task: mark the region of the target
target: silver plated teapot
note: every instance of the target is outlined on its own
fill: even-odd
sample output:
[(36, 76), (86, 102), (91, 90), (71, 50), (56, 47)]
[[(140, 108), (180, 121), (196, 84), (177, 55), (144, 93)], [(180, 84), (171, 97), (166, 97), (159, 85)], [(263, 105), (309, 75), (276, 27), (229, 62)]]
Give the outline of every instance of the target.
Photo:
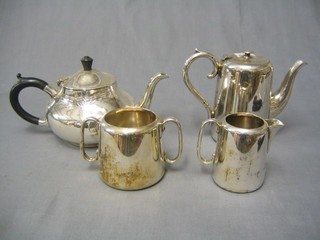
[[(208, 114), (208, 118), (214, 118), (220, 120), (226, 115), (237, 112), (247, 112), (255, 114), (265, 119), (274, 118), (284, 109), (288, 101), (292, 91), (295, 78), (299, 70), (306, 63), (300, 60), (295, 62), (286, 75), (280, 87), (276, 92), (272, 93), (273, 67), (269, 59), (255, 54), (251, 52), (237, 53), (224, 56), (219, 62), (214, 55), (210, 53), (196, 50), (194, 54), (187, 59), (183, 69), (183, 77), (186, 85), (190, 91), (204, 106)], [(214, 67), (213, 71), (208, 76), (208, 78), (213, 78), (218, 75), (213, 105), (210, 104), (192, 84), (189, 77), (189, 69), (193, 62), (200, 58), (207, 58), (213, 63)]]
[[(13, 108), (20, 117), (31, 123), (44, 126), (50, 126), (51, 130), (60, 138), (75, 145), (79, 145), (80, 141), (81, 125), (83, 121), (91, 117), (100, 119), (108, 112), (116, 108), (128, 106), (137, 106), (145, 108), (149, 108), (155, 87), (159, 81), (168, 77), (165, 73), (160, 73), (151, 78), (151, 80), (146, 90), (143, 98), (139, 103), (135, 104), (132, 97), (126, 92), (118, 88), (116, 78), (112, 75), (92, 68), (93, 59), (88, 56), (81, 58), (83, 69), (70, 76), (57, 81), (58, 89), (53, 88), (45, 81), (38, 78), (30, 77), (22, 77), (20, 73), (16, 76), (19, 80), (12, 88), (10, 94), (10, 101)], [(51, 98), (48, 104), (44, 118), (36, 117), (24, 110), (19, 101), (19, 95), (22, 90), (28, 87), (33, 87), (41, 89), (48, 94)], [(90, 132), (93, 126), (88, 126), (85, 130), (85, 141), (84, 146), (91, 147), (98, 145), (98, 138), (96, 133)]]

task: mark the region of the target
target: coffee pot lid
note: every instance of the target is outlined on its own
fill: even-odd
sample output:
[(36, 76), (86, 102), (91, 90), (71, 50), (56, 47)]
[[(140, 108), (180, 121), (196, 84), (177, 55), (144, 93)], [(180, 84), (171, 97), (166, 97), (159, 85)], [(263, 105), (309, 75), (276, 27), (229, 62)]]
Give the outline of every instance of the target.
[(247, 51), (243, 53), (236, 53), (229, 55), (226, 56), (222, 59), (223, 63), (231, 68), (234, 68), (246, 70), (259, 70), (264, 69), (271, 66), (271, 64), (270, 60), (264, 57), (256, 55), (253, 52)]
[(92, 58), (88, 56), (84, 56), (81, 60), (81, 62), (83, 66), (83, 70), (81, 70), (77, 72), (66, 80), (65, 82), (64, 80), (63, 87), (64, 87), (71, 90), (89, 90), (101, 88), (110, 86), (116, 82), (116, 80), (114, 76), (108, 73), (102, 72), (92, 68), (93, 59)]

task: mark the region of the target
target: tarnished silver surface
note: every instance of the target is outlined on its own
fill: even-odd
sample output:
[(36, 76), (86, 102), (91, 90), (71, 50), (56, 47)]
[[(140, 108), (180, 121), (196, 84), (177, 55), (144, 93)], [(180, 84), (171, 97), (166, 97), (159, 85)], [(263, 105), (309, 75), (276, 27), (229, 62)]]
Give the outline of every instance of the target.
[[(248, 113), (235, 113), (226, 116), (220, 121), (212, 118), (203, 122), (199, 132), (197, 147), (197, 152), (199, 160), (206, 164), (214, 164), (212, 176), (215, 183), (222, 188), (229, 191), (241, 193), (251, 192), (261, 187), (265, 178), (267, 154), (271, 140), (275, 134), (283, 125), (281, 121), (274, 119), (265, 120), (255, 115)], [(202, 156), (202, 141), (204, 129), (209, 124), (216, 124), (218, 131), (218, 136), (216, 150), (211, 159), (207, 159)]]
[[(82, 135), (80, 147), (83, 158), (88, 161), (100, 160), (100, 176), (103, 182), (112, 187), (124, 190), (136, 190), (145, 188), (153, 185), (159, 181), (164, 175), (166, 170), (165, 163), (172, 163), (181, 157), (183, 145), (181, 124), (174, 118), (168, 118), (163, 121), (155, 114), (149, 110), (141, 108), (122, 108), (116, 109), (106, 114), (104, 118), (100, 121), (98, 119), (90, 118), (85, 121), (82, 126)], [(172, 159), (168, 158), (167, 154), (162, 145), (161, 140), (164, 129), (164, 125), (169, 122), (176, 124), (178, 131), (178, 135), (179, 147), (177, 155)], [(95, 156), (89, 156), (85, 151), (84, 143), (85, 139), (83, 132), (86, 126), (90, 122), (95, 122), (99, 130), (99, 147)]]
[[(295, 78), (299, 70), (305, 63), (302, 61), (297, 61), (290, 69), (286, 75), (284, 80), (280, 88), (275, 93), (271, 93), (273, 77), (273, 68), (271, 63), (268, 59), (256, 55), (251, 52), (237, 53), (225, 56), (218, 62), (213, 54), (196, 50), (196, 51), (186, 62), (183, 69), (183, 76), (185, 84), (191, 92), (204, 106), (208, 113), (208, 118), (215, 118), (219, 120), (230, 113), (241, 112), (247, 112), (255, 114), (265, 119), (275, 117), (283, 110), (287, 103), (291, 94)], [(218, 75), (213, 106), (202, 96), (200, 92), (195, 89), (190, 80), (188, 73), (191, 65), (197, 58), (207, 58), (213, 63), (214, 67), (213, 72), (208, 75), (208, 79)]]

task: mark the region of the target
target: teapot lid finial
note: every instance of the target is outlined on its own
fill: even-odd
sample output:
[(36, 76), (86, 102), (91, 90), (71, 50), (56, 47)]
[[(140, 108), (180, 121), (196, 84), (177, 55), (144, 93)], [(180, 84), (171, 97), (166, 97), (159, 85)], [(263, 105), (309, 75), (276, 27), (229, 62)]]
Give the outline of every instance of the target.
[(68, 82), (64, 83), (63, 87), (70, 90), (92, 90), (111, 86), (113, 84), (116, 82), (116, 78), (112, 75), (108, 73), (102, 72), (92, 68), (93, 59), (92, 58), (88, 56), (84, 56), (81, 60), (82, 66), (83, 64), (83, 69), (77, 72), (68, 78)]
[(92, 70), (92, 66), (93, 60), (92, 58), (88, 56), (84, 56), (81, 60), (81, 62), (83, 66), (84, 71), (90, 71)]
[(250, 56), (254, 53), (250, 51), (245, 51), (244, 54), (244, 56), (248, 58), (248, 57), (252, 57)]

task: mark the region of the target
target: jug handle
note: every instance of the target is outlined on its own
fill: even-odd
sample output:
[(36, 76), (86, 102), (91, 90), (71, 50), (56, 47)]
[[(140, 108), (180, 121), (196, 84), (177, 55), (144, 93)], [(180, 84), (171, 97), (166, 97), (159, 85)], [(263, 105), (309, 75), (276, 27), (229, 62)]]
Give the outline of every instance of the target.
[[(88, 155), (85, 151), (84, 131), (86, 127), (86, 125), (88, 125), (89, 132), (90, 130), (89, 124), (86, 123), (90, 122), (94, 122), (98, 124), (99, 127), (100, 125), (100, 124), (99, 120), (93, 117), (92, 117), (87, 119), (81, 124), (81, 128), (80, 145), (80, 150), (83, 158), (88, 161), (91, 162), (98, 160), (98, 150), (97, 148), (95, 156), (92, 157)], [(96, 131), (99, 132), (99, 131), (100, 130)]]
[(170, 122), (174, 123), (177, 127), (178, 131), (178, 144), (179, 144), (178, 148), (178, 152), (176, 156), (172, 159), (169, 158), (167, 152), (165, 151), (163, 151), (163, 147), (161, 142), (160, 145), (160, 151), (162, 159), (164, 159), (165, 162), (172, 163), (176, 162), (181, 156), (183, 148), (183, 144), (182, 129), (181, 125), (177, 119), (172, 117), (169, 118), (167, 118), (161, 123), (160, 124), (160, 137), (161, 137), (163, 130), (164, 132), (166, 122), (167, 123)]
[(42, 125), (47, 125), (47, 120), (45, 119), (41, 119), (37, 117), (32, 115), (23, 109), (19, 101), (19, 95), (22, 90), (28, 87), (34, 87), (42, 90), (52, 97), (53, 98), (57, 93), (57, 91), (49, 86), (47, 82), (43, 80), (37, 78), (31, 77), (22, 77), (20, 73), (18, 73), (16, 77), (20, 80), (11, 88), (10, 95), (10, 101), (11, 105), (15, 111), (20, 117), (29, 122), (33, 124)]
[[(209, 159), (209, 160), (203, 157), (202, 152), (202, 140), (204, 131), (206, 127), (209, 123), (212, 123), (217, 125), (218, 129), (222, 126), (221, 125), (216, 119), (210, 118), (212, 119), (208, 119), (202, 123), (199, 133), (198, 137), (197, 146), (197, 153), (198, 159), (204, 163), (205, 164), (210, 164), (215, 163), (215, 158), (216, 154), (214, 152), (212, 155), (211, 159)], [(216, 149), (219, 149), (219, 138), (217, 141), (217, 145)]]
[(199, 100), (204, 106), (208, 113), (208, 117), (210, 118), (214, 116), (214, 108), (209, 103), (193, 85), (190, 80), (189, 75), (189, 70), (192, 63), (199, 58), (207, 58), (213, 63), (214, 67), (213, 71), (206, 77), (210, 79), (213, 78), (218, 74), (219, 64), (214, 55), (207, 52), (200, 51), (196, 49), (194, 54), (187, 59), (184, 65), (183, 70), (183, 78), (186, 85), (190, 91), (195, 97), (199, 99)]

